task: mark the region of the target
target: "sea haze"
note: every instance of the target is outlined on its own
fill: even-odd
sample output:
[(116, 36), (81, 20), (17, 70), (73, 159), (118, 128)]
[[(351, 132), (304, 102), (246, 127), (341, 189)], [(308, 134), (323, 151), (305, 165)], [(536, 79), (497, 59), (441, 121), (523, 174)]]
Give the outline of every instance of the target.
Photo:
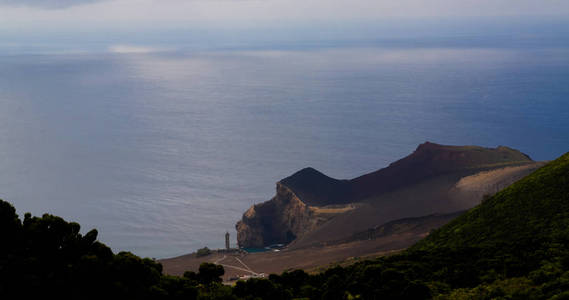
[(507, 145), (518, 149), (538, 160), (550, 160), (569, 150), (569, 45), (528, 46), (523, 43), (501, 47), (486, 43), (481, 47), (419, 41), (415, 43), (378, 44), (355, 47), (313, 47), (305, 49), (251, 49), (154, 52), (150, 49), (123, 46), (111, 48), (115, 53), (0, 55), (0, 197), (14, 204), (20, 215), (28, 211), (38, 215), (47, 212), (81, 223), (84, 231), (97, 227), (100, 239), (117, 251), (131, 251), (139, 255), (160, 258), (184, 254), (204, 246), (212, 248), (224, 247), (224, 232), (229, 231), (235, 244), (234, 224), (251, 204), (271, 199), (275, 182), (306, 166), (312, 166), (333, 177), (349, 178), (378, 169), (412, 152), (418, 144), (428, 140), (445, 144)]

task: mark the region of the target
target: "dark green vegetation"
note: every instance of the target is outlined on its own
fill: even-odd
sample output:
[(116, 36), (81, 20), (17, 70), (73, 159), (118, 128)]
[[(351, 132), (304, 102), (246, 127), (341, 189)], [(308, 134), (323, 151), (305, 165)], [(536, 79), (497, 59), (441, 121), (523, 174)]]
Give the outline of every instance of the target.
[(203, 264), (198, 273), (188, 272), (182, 277), (177, 277), (162, 275), (162, 266), (148, 258), (143, 259), (128, 252), (113, 254), (110, 248), (96, 241), (98, 231), (92, 230), (84, 235), (79, 234), (80, 224), (67, 222), (61, 218), (47, 214), (41, 217), (32, 217), (28, 212), (22, 222), (16, 214), (13, 206), (0, 199), (0, 299), (11, 299), (16, 296), (28, 299), (39, 296), (43, 297), (56, 296), (60, 298), (73, 298), (78, 299), (107, 297), (112, 296), (121, 299), (154, 299), (167, 298), (196, 299), (198, 294), (206, 297), (223, 293), (231, 294), (231, 289), (221, 286), (220, 277), (224, 272), (221, 266), (210, 264)]
[(196, 256), (199, 257), (210, 255), (213, 252), (207, 247), (203, 247), (205, 248), (198, 249), (196, 253)]
[(0, 250), (0, 293), (55, 294), (67, 296), (95, 297), (113, 295), (129, 299), (138, 298), (223, 299), (287, 299), (298, 298), (321, 299), (419, 299), (427, 298), (458, 299), (569, 299), (569, 157), (568, 153), (502, 191), (430, 235), (424, 240), (401, 254), (356, 264), (345, 268), (336, 267), (315, 275), (309, 275), (302, 271), (295, 271), (237, 283), (233, 288), (221, 285), (218, 278), (224, 271), (219, 265), (203, 264), (198, 273), (188, 272), (182, 278), (162, 275), (160, 265), (148, 259), (141, 259), (129, 253), (114, 254), (105, 246), (95, 241), (97, 231), (92, 231), (83, 236), (79, 234), (79, 224), (68, 223), (57, 217), (45, 215), (41, 218), (32, 218), (28, 213), (21, 224), (12, 206), (5, 202), (0, 202), (0, 231), (2, 243)]

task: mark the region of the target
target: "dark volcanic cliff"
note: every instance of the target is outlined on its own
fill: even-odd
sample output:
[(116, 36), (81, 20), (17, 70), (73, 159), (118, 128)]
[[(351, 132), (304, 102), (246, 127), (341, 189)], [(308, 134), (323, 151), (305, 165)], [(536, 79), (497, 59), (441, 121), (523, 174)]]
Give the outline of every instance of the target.
[[(412, 186), (433, 178), (458, 173), (453, 179), (474, 174), (480, 171), (489, 170), (509, 166), (527, 164), (533, 162), (528, 156), (516, 150), (507, 147), (487, 148), (472, 146), (445, 146), (427, 142), (421, 145), (410, 155), (389, 165), (385, 168), (350, 180), (339, 180), (331, 178), (312, 168), (306, 168), (278, 182), (276, 195), (271, 200), (251, 207), (236, 225), (238, 242), (241, 247), (259, 247), (279, 243), (287, 243), (304, 236), (318, 227), (320, 220), (315, 215), (315, 207), (330, 205), (339, 205), (360, 202)], [(438, 203), (427, 203), (422, 205), (401, 209), (410, 211), (407, 216), (421, 215), (422, 211), (416, 211), (415, 207), (423, 207), (424, 214), (437, 212), (437, 208), (445, 205), (444, 198)]]

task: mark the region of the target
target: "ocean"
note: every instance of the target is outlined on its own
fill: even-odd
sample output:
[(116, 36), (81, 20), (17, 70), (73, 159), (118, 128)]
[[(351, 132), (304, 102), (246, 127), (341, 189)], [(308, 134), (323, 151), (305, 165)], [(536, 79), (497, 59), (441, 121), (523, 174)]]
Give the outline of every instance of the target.
[(6, 53), (0, 55), (0, 197), (14, 204), (20, 216), (29, 211), (36, 215), (51, 213), (82, 224), (83, 233), (97, 227), (100, 240), (116, 251), (131, 251), (140, 256), (163, 258), (185, 254), (202, 247), (222, 248), (226, 230), (235, 246), (235, 224), (249, 206), (272, 198), (277, 181), (304, 167), (311, 166), (334, 178), (351, 178), (383, 167), (409, 154), (424, 141), (456, 145), (509, 146), (520, 150), (536, 160), (551, 160), (569, 150), (569, 43), (544, 46), (520, 43), (515, 46), (487, 43), (482, 46), (434, 42), (385, 45), (381, 43), (354, 46), (245, 48), (185, 51), (155, 51), (124, 48), (114, 51), (75, 53), (28, 54)]

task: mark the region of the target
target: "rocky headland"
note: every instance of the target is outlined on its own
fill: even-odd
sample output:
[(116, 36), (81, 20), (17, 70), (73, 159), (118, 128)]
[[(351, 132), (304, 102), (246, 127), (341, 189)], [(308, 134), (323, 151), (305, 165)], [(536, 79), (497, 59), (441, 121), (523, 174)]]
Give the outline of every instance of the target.
[(542, 165), (521, 152), (508, 147), (487, 148), (475, 146), (448, 146), (427, 142), (418, 146), (412, 154), (391, 164), (386, 168), (349, 180), (340, 180), (329, 177), (312, 168), (306, 168), (276, 183), (276, 195), (269, 201), (255, 205), (248, 209), (236, 225), (239, 247), (257, 248), (275, 244), (288, 244), (298, 247), (329, 243), (338, 240), (346, 239), (353, 235), (398, 219), (426, 216), (432, 214), (448, 214), (468, 209), (478, 204), (484, 196), (494, 194)]

